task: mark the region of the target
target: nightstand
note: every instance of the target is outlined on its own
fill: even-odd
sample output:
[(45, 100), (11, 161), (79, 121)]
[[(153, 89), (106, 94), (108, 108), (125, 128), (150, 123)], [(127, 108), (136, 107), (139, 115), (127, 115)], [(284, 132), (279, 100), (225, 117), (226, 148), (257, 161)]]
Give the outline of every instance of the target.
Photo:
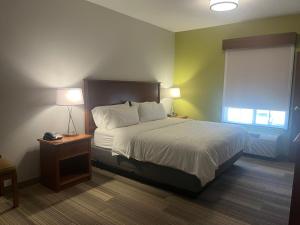
[(175, 116), (169, 116), (170, 118), (174, 118), (187, 119), (190, 117), (186, 116), (182, 116), (179, 115)]
[(40, 159), (41, 175), (40, 179), (42, 184), (53, 190), (57, 192), (63, 189), (87, 180), (91, 179), (91, 141), (92, 135), (81, 134), (73, 137), (63, 137), (63, 139), (54, 141), (48, 141), (41, 139), (37, 140), (40, 142)]

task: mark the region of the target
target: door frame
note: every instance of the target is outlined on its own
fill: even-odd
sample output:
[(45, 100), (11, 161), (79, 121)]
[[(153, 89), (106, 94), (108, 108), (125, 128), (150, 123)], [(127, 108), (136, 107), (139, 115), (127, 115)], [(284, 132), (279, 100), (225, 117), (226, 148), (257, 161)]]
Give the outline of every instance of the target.
[[(290, 135), (293, 140), (292, 141), (291, 146), (290, 146), (292, 151), (295, 151), (294, 155), (295, 159), (295, 167), (294, 174), (293, 187), (291, 199), (290, 216), (289, 221), (289, 225), (295, 225), (300, 224), (300, 135), (300, 131), (295, 129), (295, 125), (291, 124), (290, 130), (291, 129)], [(297, 103), (299, 104), (300, 102), (300, 97), (297, 96), (299, 102), (296, 102), (295, 103), (296, 86), (300, 86), (300, 52), (297, 52), (296, 55), (294, 79), (293, 88), (291, 107), (291, 122), (293, 119), (293, 115), (295, 112), (295, 108)], [(298, 95), (300, 95), (300, 90), (298, 90)]]

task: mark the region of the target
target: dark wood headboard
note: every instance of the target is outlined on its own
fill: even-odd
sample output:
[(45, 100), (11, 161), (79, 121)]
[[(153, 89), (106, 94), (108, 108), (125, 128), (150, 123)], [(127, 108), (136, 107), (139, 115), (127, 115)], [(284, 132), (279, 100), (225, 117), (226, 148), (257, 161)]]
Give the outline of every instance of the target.
[(85, 132), (88, 134), (93, 134), (96, 127), (92, 116), (91, 111), (94, 107), (99, 106), (112, 105), (124, 103), (127, 101), (133, 101), (140, 102), (153, 101), (160, 102), (160, 83), (156, 82), (146, 82), (124, 81), (96, 80), (93, 80), (86, 79), (84, 82), (84, 90), (85, 112)]

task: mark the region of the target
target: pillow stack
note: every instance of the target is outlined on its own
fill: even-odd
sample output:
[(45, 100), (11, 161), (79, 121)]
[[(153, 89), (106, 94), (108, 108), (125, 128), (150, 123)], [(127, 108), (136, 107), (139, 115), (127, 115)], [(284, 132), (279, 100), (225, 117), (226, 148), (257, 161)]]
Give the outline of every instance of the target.
[(166, 114), (163, 106), (160, 102), (159, 104), (155, 102), (148, 102), (140, 103), (132, 102), (133, 107), (134, 106), (138, 106), (139, 117), (141, 122), (145, 122), (164, 119), (166, 118)]
[(92, 113), (96, 126), (101, 129), (111, 129), (130, 126), (138, 124), (140, 122), (145, 122), (164, 119), (166, 118), (166, 114), (163, 105), (155, 102), (148, 102), (140, 103), (132, 102), (130, 105), (128, 101), (127, 103), (123, 104), (107, 106), (103, 106), (95, 107), (92, 111)]

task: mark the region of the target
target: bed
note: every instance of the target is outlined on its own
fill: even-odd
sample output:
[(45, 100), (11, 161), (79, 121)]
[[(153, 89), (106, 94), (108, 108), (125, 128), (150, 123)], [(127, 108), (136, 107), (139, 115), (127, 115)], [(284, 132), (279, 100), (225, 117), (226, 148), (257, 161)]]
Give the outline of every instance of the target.
[(92, 151), (92, 162), (94, 166), (109, 170), (116, 173), (151, 184), (176, 191), (194, 195), (199, 193), (206, 186), (229, 167), (242, 155), (247, 139), (246, 133), (240, 128), (236, 126), (209, 122), (170, 118), (138, 124), (128, 127), (119, 128), (109, 132), (97, 129), (92, 116), (91, 111), (94, 107), (120, 104), (128, 101), (143, 102), (160, 101), (160, 83), (152, 82), (114, 81), (92, 80), (84, 80), (84, 87), (85, 109), (85, 125), (86, 133), (94, 135)]

